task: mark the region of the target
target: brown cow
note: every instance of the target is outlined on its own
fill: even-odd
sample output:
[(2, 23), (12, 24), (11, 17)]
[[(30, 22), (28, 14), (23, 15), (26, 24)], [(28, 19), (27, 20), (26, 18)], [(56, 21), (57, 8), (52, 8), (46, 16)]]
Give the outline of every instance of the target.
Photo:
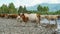
[(60, 19), (60, 16), (58, 14), (58, 19)]
[(5, 17), (9, 14), (0, 14), (0, 17), (4, 18)]
[(16, 14), (8, 14), (8, 18), (17, 18), (18, 15)]

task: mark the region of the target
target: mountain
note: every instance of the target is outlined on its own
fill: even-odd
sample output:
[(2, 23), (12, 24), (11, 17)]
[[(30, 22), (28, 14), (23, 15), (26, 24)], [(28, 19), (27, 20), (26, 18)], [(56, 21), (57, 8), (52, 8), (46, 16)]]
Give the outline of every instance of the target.
[(51, 4), (43, 3), (41, 4), (37, 4), (33, 6), (27, 7), (27, 10), (37, 10), (37, 6), (39, 5), (44, 6), (48, 6), (49, 7), (49, 11), (55, 11), (60, 10), (60, 4)]

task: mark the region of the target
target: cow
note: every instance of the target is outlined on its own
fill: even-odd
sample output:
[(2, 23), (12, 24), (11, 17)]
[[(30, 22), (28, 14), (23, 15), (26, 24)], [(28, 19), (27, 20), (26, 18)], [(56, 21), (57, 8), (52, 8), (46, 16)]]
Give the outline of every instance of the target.
[(7, 17), (8, 14), (0, 14), (1, 19), (2, 18)]
[(57, 16), (59, 15), (48, 15), (44, 17), (47, 18), (49, 20), (53, 20), (58, 19)]
[(2, 14), (0, 14), (0, 17), (4, 17), (4, 15)]
[(49, 21), (50, 24), (50, 20), (55, 20), (56, 24), (57, 22), (58, 17), (57, 19), (58, 15), (48, 15), (44, 17), (47, 18)]
[(40, 15), (41, 17), (39, 18), (44, 19), (45, 19), (45, 16), (47, 15)]
[(21, 13), (20, 16), (21, 19), (22, 17), (22, 21), (26, 23), (25, 24), (29, 21), (35, 21), (37, 23), (35, 24), (40, 24), (40, 14), (37, 14), (33, 13), (33, 14)]
[(60, 19), (60, 15), (58, 15), (58, 19)]
[(13, 18), (11, 19), (15, 18), (16, 19), (18, 15), (16, 14), (8, 14), (8, 17), (6, 18)]
[(21, 19), (20, 15), (19, 13), (16, 19), (17, 19), (17, 22), (20, 22), (18, 21), (22, 22), (22, 17)]

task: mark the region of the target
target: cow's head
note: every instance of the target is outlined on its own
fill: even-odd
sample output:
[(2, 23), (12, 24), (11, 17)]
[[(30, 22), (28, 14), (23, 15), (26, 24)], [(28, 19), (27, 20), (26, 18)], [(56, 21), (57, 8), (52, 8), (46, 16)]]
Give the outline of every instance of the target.
[(19, 15), (21, 16), (19, 17), (25, 17), (24, 13), (23, 13)]
[(23, 13), (21, 14), (20, 15), (20, 16), (24, 22), (27, 22), (28, 21), (28, 17), (25, 17), (27, 16)]

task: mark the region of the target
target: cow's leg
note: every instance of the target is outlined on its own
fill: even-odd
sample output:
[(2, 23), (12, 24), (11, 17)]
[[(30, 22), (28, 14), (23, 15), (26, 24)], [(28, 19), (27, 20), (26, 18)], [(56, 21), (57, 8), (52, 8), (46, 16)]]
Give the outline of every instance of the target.
[(23, 20), (24, 26), (26, 26), (27, 22)]
[(49, 23), (50, 25), (50, 20), (52, 19), (48, 18)]
[(50, 25), (50, 21), (49, 19), (49, 23)]
[(55, 19), (55, 29), (57, 29), (57, 19)]
[(28, 21), (29, 20), (27, 16), (24, 21), (25, 23), (26, 26)]
[(40, 20), (38, 20), (38, 24), (40, 27)]
[(24, 22), (23, 20), (24, 26), (28, 23), (26, 22)]
[(36, 20), (36, 24), (35, 27), (38, 27), (39, 23), (40, 24), (39, 20)]
[(40, 18), (39, 18), (35, 21), (37, 21), (38, 26), (40, 26)]
[(20, 22), (20, 19), (18, 17), (17, 22)]
[(27, 26), (27, 22), (23, 22), (24, 24), (22, 25)]

